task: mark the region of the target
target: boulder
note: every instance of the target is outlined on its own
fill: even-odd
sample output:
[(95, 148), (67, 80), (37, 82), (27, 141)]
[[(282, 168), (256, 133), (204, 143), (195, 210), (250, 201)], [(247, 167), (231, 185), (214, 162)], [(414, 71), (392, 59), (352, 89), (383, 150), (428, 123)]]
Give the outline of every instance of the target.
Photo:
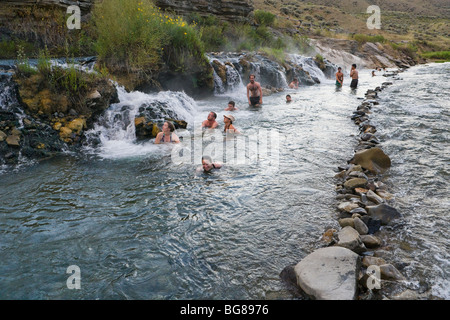
[(361, 253), (367, 250), (366, 249), (366, 248), (360, 237), (360, 234), (353, 228), (349, 226), (345, 226), (342, 230), (339, 231), (338, 236), (339, 242), (338, 240), (337, 246), (340, 246), (351, 250), (357, 253)]
[(357, 277), (360, 264), (359, 256), (355, 253), (348, 249), (340, 247), (329, 247), (319, 249), (308, 255), (297, 264), (294, 269), (297, 279), (297, 284), (305, 293), (314, 298), (320, 300), (351, 300), (355, 299), (357, 292)]
[(391, 160), (381, 149), (377, 147), (373, 147), (373, 148), (361, 150), (356, 152), (352, 160), (350, 160), (350, 163), (361, 165), (365, 169), (375, 173), (382, 173), (389, 169), (391, 165)]
[(386, 225), (390, 224), (392, 220), (399, 218), (401, 215), (396, 209), (388, 205), (383, 203), (375, 206), (366, 206), (366, 209), (370, 217), (380, 220), (382, 225)]
[(355, 227), (354, 226), (354, 219), (352, 218), (343, 218), (338, 220), (339, 224), (342, 228), (343, 228), (347, 226)]

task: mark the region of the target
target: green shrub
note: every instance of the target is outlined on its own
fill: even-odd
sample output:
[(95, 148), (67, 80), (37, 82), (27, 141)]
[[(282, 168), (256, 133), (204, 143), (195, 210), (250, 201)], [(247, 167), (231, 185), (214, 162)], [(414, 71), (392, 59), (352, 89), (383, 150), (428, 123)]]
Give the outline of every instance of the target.
[(181, 71), (208, 63), (204, 53), (204, 46), (201, 40), (199, 31), (194, 25), (190, 25), (180, 17), (174, 17), (160, 10), (149, 0), (108, 0), (100, 3), (93, 9), (93, 18), (97, 33), (96, 48), (100, 62), (104, 62), (111, 72), (138, 72), (151, 73), (159, 70), (165, 61), (173, 70)]
[(353, 34), (354, 41), (355, 39), (358, 43), (363, 44), (367, 42), (371, 42), (376, 43), (376, 42), (385, 43), (386, 41), (386, 39), (381, 35), (377, 35), (373, 36), (362, 34), (355, 34), (354, 36)]
[(272, 26), (274, 24), (276, 17), (273, 13), (261, 10), (260, 11), (259, 9), (254, 11), (254, 18), (256, 23), (261, 25)]
[(437, 51), (435, 52), (425, 52), (421, 54), (422, 57), (428, 59), (432, 59), (441, 60), (450, 61), (450, 51)]

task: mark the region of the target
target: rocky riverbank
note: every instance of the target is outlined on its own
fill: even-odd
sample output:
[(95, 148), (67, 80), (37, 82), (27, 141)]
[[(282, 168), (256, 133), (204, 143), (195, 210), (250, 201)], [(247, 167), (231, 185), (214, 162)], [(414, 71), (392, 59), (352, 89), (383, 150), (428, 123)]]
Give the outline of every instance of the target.
[[(338, 167), (339, 172), (335, 175), (337, 207), (336, 219), (340, 228), (331, 228), (325, 231), (320, 240), (319, 248), (294, 265), (286, 267), (280, 275), (291, 289), (310, 298), (322, 300), (341, 300), (394, 299), (399, 296), (391, 296), (392, 286), (406, 279), (394, 264), (389, 262), (389, 235), (381, 231), (385, 228), (395, 229), (395, 225), (401, 221), (402, 214), (393, 206), (394, 197), (387, 189), (384, 176), (391, 166), (391, 160), (382, 150), (380, 141), (376, 135), (377, 129), (370, 121), (372, 110), (378, 106), (378, 93), (393, 83), (387, 80), (382, 86), (366, 92), (365, 98), (351, 116), (352, 121), (359, 127), (358, 144), (355, 148), (355, 154), (347, 163)], [(401, 69), (387, 76), (396, 76)]]

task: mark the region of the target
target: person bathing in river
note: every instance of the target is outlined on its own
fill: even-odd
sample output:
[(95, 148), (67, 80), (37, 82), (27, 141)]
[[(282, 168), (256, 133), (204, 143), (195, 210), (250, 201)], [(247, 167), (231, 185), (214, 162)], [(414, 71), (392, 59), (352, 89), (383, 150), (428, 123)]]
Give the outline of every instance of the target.
[(261, 84), (255, 81), (255, 75), (251, 74), (249, 77), (250, 82), (247, 86), (247, 96), (249, 105), (257, 107), (261, 106), (262, 102), (262, 94), (263, 96)]
[(172, 143), (178, 143), (180, 142), (179, 137), (172, 131), (175, 131), (175, 128), (172, 122), (166, 121), (162, 127), (162, 131), (158, 133), (155, 139), (155, 144)]
[(350, 76), (352, 79), (350, 86), (352, 89), (356, 89), (358, 85), (358, 71), (356, 69), (356, 64), (352, 64), (350, 75)]
[(289, 88), (294, 89), (298, 89), (299, 87), (299, 82), (297, 78), (294, 78), (292, 82), (289, 84)]
[(290, 94), (286, 95), (286, 103), (288, 103), (292, 102), (292, 99), (290, 95), (288, 95)]
[(224, 115), (224, 125), (225, 123), (224, 133), (234, 133), (238, 134), (240, 133), (232, 124), (235, 120), (234, 116), (230, 115)]
[(208, 128), (213, 129), (217, 127), (218, 126), (218, 122), (216, 121), (217, 115), (215, 112), (210, 112), (207, 117), (207, 120), (203, 121), (202, 124), (202, 128)]
[(343, 83), (344, 74), (342, 72), (342, 68), (340, 67), (338, 67), (338, 70), (336, 74), (336, 86), (338, 87), (342, 87)]
[(214, 169), (219, 169), (223, 167), (222, 163), (218, 162), (213, 162), (211, 157), (204, 155), (206, 156), (202, 156), (202, 167), (204, 172), (210, 172)]
[(233, 101), (229, 101), (228, 106), (225, 110), (226, 111), (236, 111), (239, 109), (235, 106), (235, 102)]

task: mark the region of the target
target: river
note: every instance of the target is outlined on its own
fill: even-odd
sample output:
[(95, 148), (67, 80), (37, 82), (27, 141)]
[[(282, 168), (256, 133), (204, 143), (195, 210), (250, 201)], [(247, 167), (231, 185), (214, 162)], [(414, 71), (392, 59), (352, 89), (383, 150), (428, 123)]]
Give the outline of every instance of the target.
[[(68, 154), (38, 163), (26, 163), (14, 168), (2, 167), (0, 173), (0, 276), (0, 299), (299, 299), (281, 283), (279, 275), (283, 268), (296, 263), (319, 246), (320, 236), (330, 227), (337, 227), (334, 177), (338, 167), (353, 156), (358, 129), (349, 118), (367, 91), (390, 79), (382, 76), (371, 77), (371, 69), (360, 70), (360, 84), (356, 91), (350, 91), (348, 76), (342, 90), (336, 90), (333, 80), (322, 80), (320, 84), (291, 89), (265, 97), (261, 108), (249, 108), (246, 104), (245, 90), (242, 85), (209, 98), (195, 100), (181, 93), (165, 92), (159, 96), (119, 91), (120, 103), (113, 106), (94, 130), (100, 135), (101, 145), (87, 148), (80, 154)], [(448, 190), (449, 141), (448, 136), (450, 63), (414, 67), (401, 74), (394, 84), (380, 94), (380, 103), (371, 117), (376, 123), (383, 149), (394, 160), (386, 181), (404, 220), (392, 235), (396, 264), (402, 264), (410, 290), (430, 293), (433, 298), (450, 299), (449, 285)], [(225, 160), (225, 167), (210, 174), (197, 173), (199, 154), (188, 154), (191, 161), (175, 161), (174, 145), (155, 145), (151, 142), (136, 142), (129, 126), (112, 126), (127, 105), (133, 107), (127, 111), (133, 113), (141, 103), (153, 99), (163, 100), (187, 117), (189, 125), (183, 136), (183, 145), (189, 148), (202, 138), (201, 123), (211, 110), (218, 114), (217, 119), (223, 129), (223, 115), (231, 113), (236, 117), (235, 125), (246, 139), (241, 161), (229, 161), (216, 151), (215, 160)], [(68, 266), (78, 265), (81, 273), (81, 290), (69, 290), (66, 283)], [(222, 134), (202, 141), (204, 150), (220, 150)], [(229, 100), (235, 100), (239, 111), (224, 112)], [(285, 94), (291, 94), (293, 102), (285, 103)], [(253, 147), (265, 141), (271, 142), (259, 149)]]

